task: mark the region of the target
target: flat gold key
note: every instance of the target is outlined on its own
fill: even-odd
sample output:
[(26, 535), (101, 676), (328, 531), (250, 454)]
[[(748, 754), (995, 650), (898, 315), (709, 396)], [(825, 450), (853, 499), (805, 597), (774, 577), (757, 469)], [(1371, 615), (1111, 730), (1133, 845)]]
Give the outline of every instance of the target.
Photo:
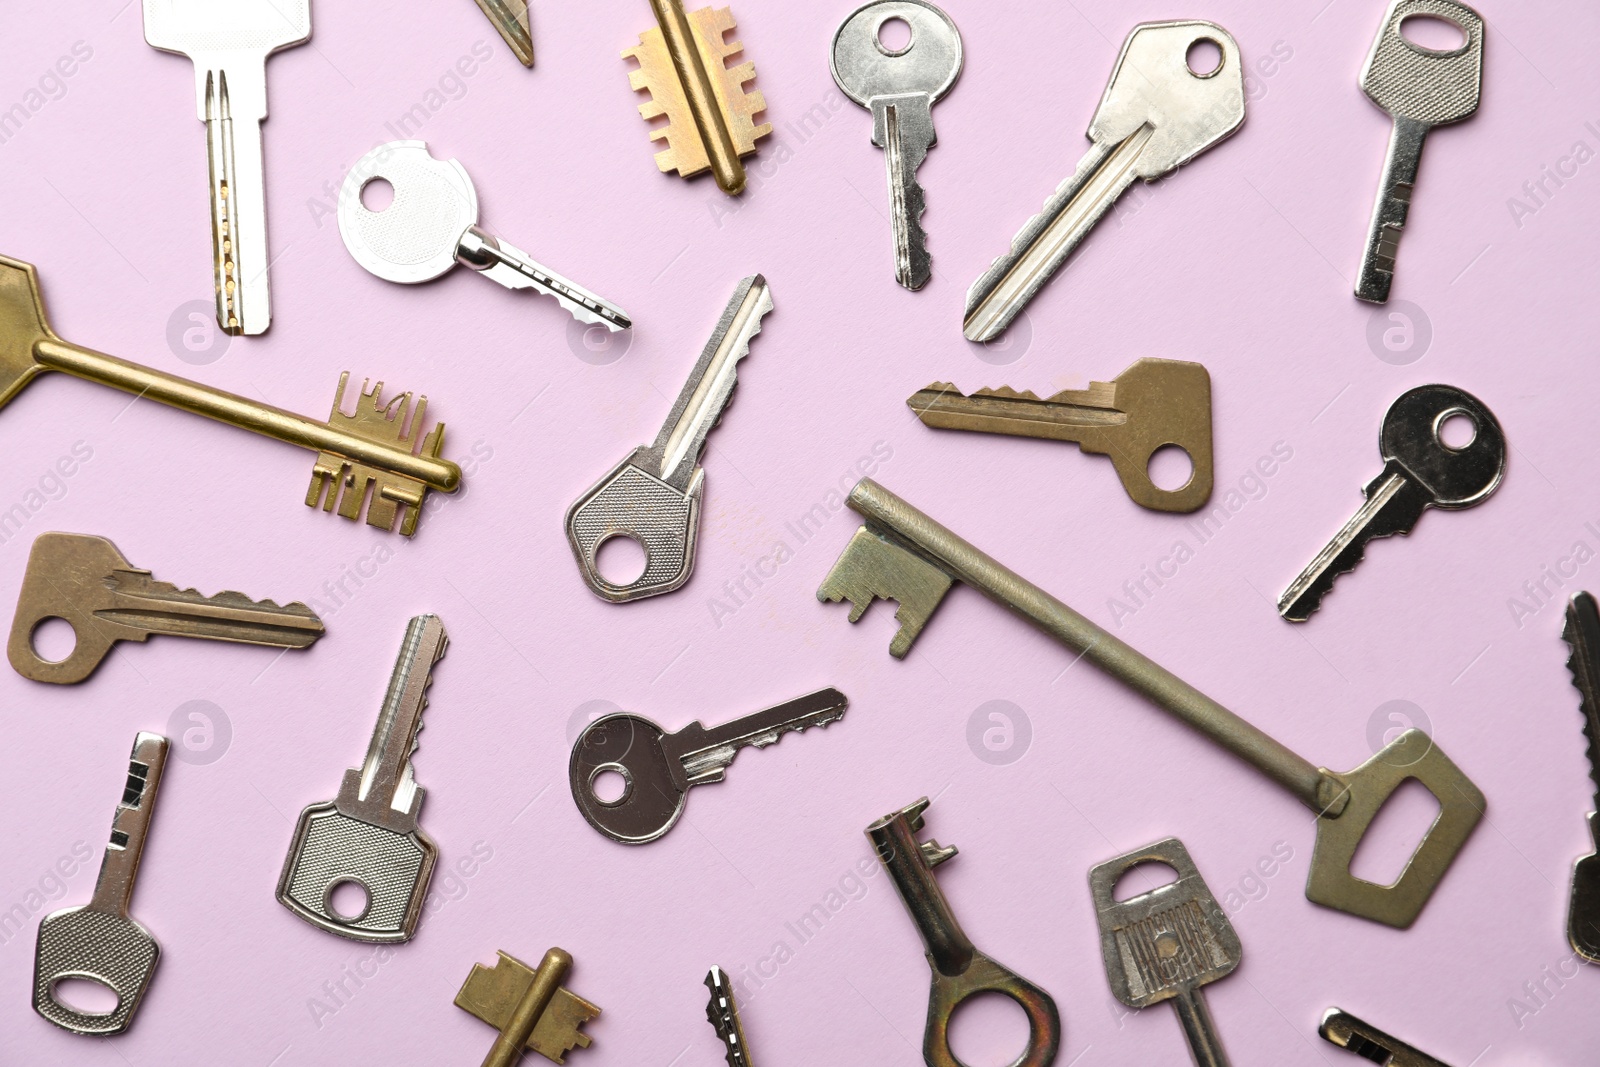
[(442, 422), (423, 436), (426, 397), (403, 393), (385, 402), (381, 398), (383, 383), (362, 384), (351, 415), (342, 410), (350, 374), (343, 373), (328, 422), (322, 422), (63, 341), (49, 326), (34, 266), (0, 255), (0, 407), (9, 402), (30, 380), (47, 371), (59, 371), (318, 452), (305, 503), (356, 521), (365, 509), (367, 524), (390, 531), (399, 517), (401, 535), (414, 535), (426, 491), (454, 492), (462, 482), (460, 466), (440, 457), (445, 432)]
[(474, 964), (454, 1003), (500, 1032), (483, 1062), (483, 1067), (513, 1067), (522, 1061), (525, 1048), (561, 1065), (568, 1052), (591, 1045), (591, 1038), (580, 1028), (601, 1014), (601, 1008), (565, 989), (562, 984), (574, 960), (571, 955), (561, 948), (550, 948), (535, 969), (501, 950), (493, 968)]

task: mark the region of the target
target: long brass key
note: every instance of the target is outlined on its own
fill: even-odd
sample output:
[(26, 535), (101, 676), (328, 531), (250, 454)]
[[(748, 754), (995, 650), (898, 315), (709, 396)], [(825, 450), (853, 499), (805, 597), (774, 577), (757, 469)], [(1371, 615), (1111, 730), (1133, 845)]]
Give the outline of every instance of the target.
[(501, 1032), (483, 1061), (483, 1067), (513, 1067), (523, 1061), (524, 1049), (533, 1051), (560, 1065), (572, 1049), (589, 1047), (591, 1039), (580, 1027), (601, 1014), (601, 1008), (564, 988), (562, 984), (574, 960), (571, 955), (561, 948), (549, 948), (536, 970), (501, 950), (493, 968), (475, 963), (454, 1001), (458, 1006)]
[[(951, 384), (936, 382), (906, 400), (921, 421), (929, 427), (1014, 435), (1077, 443), (1084, 452), (1109, 456), (1126, 492), (1138, 506), (1165, 512), (1192, 512), (1204, 505), (1212, 491), (1214, 474), (1212, 444), (1210, 375), (1199, 363), (1159, 359), (1140, 359), (1110, 382), (1092, 382), (1087, 389), (1062, 391), (1042, 399), (1033, 393), (1006, 388), (982, 389), (965, 397)], [(1169, 490), (1156, 486), (1149, 473), (1149, 461), (1161, 447), (1176, 446), (1188, 455), (1193, 471), (1185, 485)]]
[(360, 387), (352, 415), (342, 410), (349, 373), (343, 373), (328, 422), (319, 421), (63, 341), (49, 326), (34, 266), (0, 255), (0, 407), (9, 402), (30, 380), (47, 371), (60, 371), (318, 452), (305, 503), (356, 521), (365, 509), (368, 524), (389, 531), (399, 516), (401, 535), (414, 535), (427, 489), (453, 493), (461, 483), (460, 466), (442, 458), (444, 424), (422, 435), (427, 398), (404, 393), (384, 402), (381, 398), (383, 383)]
[[(1305, 895), (1315, 903), (1402, 929), (1412, 924), (1484, 814), (1484, 795), (1423, 731), (1408, 729), (1359, 768), (1341, 774), (1317, 767), (904, 501), (868, 478), (860, 480), (848, 495), (848, 505), (866, 518), (818, 590), (819, 601), (852, 601), (851, 622), (858, 620), (876, 597), (897, 600), (900, 628), (890, 647), (891, 655), (903, 657), (954, 581), (963, 581), (1013, 611), (1283, 786), (1317, 815), (1317, 834)], [(1440, 812), (1396, 881), (1386, 887), (1357, 878), (1349, 869), (1358, 845), (1386, 800), (1406, 779), (1415, 779), (1432, 793), (1440, 805)]]

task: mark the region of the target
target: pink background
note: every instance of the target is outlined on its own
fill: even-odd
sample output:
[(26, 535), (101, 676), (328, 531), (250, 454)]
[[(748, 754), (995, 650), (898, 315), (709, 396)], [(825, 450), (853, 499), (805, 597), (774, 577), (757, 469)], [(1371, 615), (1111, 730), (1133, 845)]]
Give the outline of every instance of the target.
[[(1389, 124), (1355, 86), (1382, 3), (954, 4), (968, 67), (935, 114), (940, 140), (923, 169), (935, 278), (916, 295), (893, 284), (883, 171), (866, 112), (839, 96), (828, 73), (828, 44), (849, 3), (734, 5), (773, 122), (740, 200), (657, 171), (620, 54), (652, 20), (638, 0), (534, 5), (537, 68), (522, 69), (469, 0), (400, 7), (316, 1), (314, 41), (271, 60), (266, 150), (275, 322), (268, 337), (234, 340), (213, 363), (167, 339), (210, 294), (204, 146), (188, 62), (144, 45), (137, 2), (11, 4), (0, 46), (0, 107), (39, 105), (0, 142), (1, 252), (38, 264), (55, 328), (67, 339), (320, 417), (343, 369), (427, 394), (468, 485), (425, 517), (414, 543), (304, 508), (311, 455), (61, 376), (34, 383), (0, 418), (0, 511), (20, 502), (30, 517), (0, 545), (0, 590), (19, 588), (31, 539), (52, 528), (103, 534), (160, 579), (315, 603), (329, 634), (307, 654), (168, 639), (122, 647), (86, 685), (47, 687), (0, 669), (8, 731), (0, 907), (28, 915), (21, 932), (0, 920), (0, 1059), (19, 1064), (478, 1062), (493, 1034), (450, 1002), (473, 963), (564, 946), (577, 957), (569, 987), (604, 1007), (582, 1065), (720, 1064), (700, 978), (714, 961), (743, 981), (748, 1037), (762, 1066), (918, 1062), (929, 980), (915, 931), (861, 835), (869, 820), (930, 793), (929, 833), (962, 849), (939, 881), (977, 946), (1053, 993), (1065, 1021), (1061, 1064), (1184, 1062), (1171, 1010), (1125, 1013), (1108, 994), (1086, 882), (1090, 865), (1167, 835), (1182, 837), (1243, 939), (1244, 964), (1209, 995), (1223, 1038), (1238, 1063), (1353, 1063), (1314, 1035), (1322, 1010), (1336, 1003), (1457, 1066), (1588, 1061), (1600, 1032), (1600, 975), (1575, 967), (1564, 934), (1569, 874), (1593, 803), (1561, 629), (1560, 597), (1600, 578), (1600, 501), (1593, 415), (1600, 123), (1590, 7), (1491, 6), (1481, 112), (1431, 139), (1390, 309), (1375, 311), (1350, 295)], [(1398, 932), (1309, 904), (1302, 893), (1315, 827), (1294, 800), (970, 590), (956, 589), (904, 664), (887, 656), (893, 611), (880, 604), (856, 629), (813, 593), (857, 523), (841, 510), (803, 545), (785, 525), (844, 490), (879, 441), (880, 481), (1106, 626), (1124, 586), (1186, 542), (1193, 553), (1117, 633), (1317, 763), (1344, 770), (1368, 759), (1400, 699), (1489, 797), (1489, 814), (1412, 930)], [(1169, 182), (1135, 188), (996, 350), (970, 347), (958, 331), (965, 290), (1081, 156), (1084, 131), (1123, 38), (1139, 19), (1191, 15), (1227, 26), (1252, 69), (1246, 126)], [(442, 867), (416, 941), (382, 954), (296, 922), (272, 896), (295, 816), (361, 759), (407, 617), (439, 612), (451, 632), (416, 766)], [(708, 484), (697, 573), (677, 594), (619, 608), (582, 586), (560, 525), (567, 504), (658, 426), (738, 277), (765, 271), (777, 300), (704, 461)], [(1064, 445), (925, 430), (903, 399), (932, 380), (1050, 390), (1110, 379), (1140, 355), (1202, 361), (1214, 377), (1217, 494), (1238, 511), (1203, 545), (1187, 519), (1137, 509), (1103, 460)], [(457, 272), (433, 285), (401, 288), (369, 276), (343, 250), (327, 193), (417, 103), (423, 138), (476, 179), (484, 226), (627, 309), (638, 324), (623, 358), (593, 353), (556, 305)], [(88, 900), (134, 732), (172, 731), (176, 745), (133, 909), (165, 947), (158, 975), (130, 1033), (103, 1043), (56, 1031), (29, 1009), (33, 931), (44, 912)], [(1360, 502), (1384, 409), (1405, 388), (1437, 380), (1468, 388), (1497, 413), (1512, 448), (1504, 487), (1480, 509), (1427, 515), (1412, 538), (1380, 543), (1305, 627), (1279, 620), (1274, 599)], [(673, 727), (722, 720), (832, 683), (853, 700), (841, 725), (741, 756), (724, 785), (695, 791), (682, 826), (647, 848), (613, 845), (581, 821), (565, 785), (570, 738), (584, 718), (616, 705)], [(977, 1012), (959, 1047), (981, 1067), (1015, 1042), (1007, 1011)], [(1011, 702), (1011, 749), (969, 745), (969, 722), (993, 699)], [(804, 944), (790, 927), (816, 904), (837, 909)], [(46, 475), (79, 441), (93, 456), (61, 481)], [(1263, 480), (1253, 470), (1276, 446), (1293, 454)]]

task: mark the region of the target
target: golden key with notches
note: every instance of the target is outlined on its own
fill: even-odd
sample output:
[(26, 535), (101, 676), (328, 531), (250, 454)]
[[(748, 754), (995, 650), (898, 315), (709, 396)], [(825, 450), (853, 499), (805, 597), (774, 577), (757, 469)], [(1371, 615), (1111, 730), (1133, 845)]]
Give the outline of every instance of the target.
[(365, 509), (368, 524), (389, 531), (399, 517), (401, 535), (414, 535), (426, 491), (454, 492), (462, 482), (459, 465), (441, 458), (444, 424), (422, 435), (427, 398), (406, 393), (382, 402), (382, 382), (360, 388), (353, 415), (342, 410), (349, 373), (343, 373), (328, 422), (322, 422), (63, 341), (49, 326), (33, 265), (0, 255), (0, 406), (7, 404), (30, 380), (47, 371), (60, 371), (318, 452), (305, 503), (356, 521)]

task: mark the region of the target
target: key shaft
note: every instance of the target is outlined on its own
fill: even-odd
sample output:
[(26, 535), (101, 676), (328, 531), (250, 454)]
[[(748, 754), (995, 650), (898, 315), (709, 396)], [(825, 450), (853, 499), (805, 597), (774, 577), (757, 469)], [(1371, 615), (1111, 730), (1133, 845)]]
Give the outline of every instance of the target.
[(262, 132), (259, 119), (246, 114), (236, 117), (231, 103), (232, 89), (226, 69), (208, 74), (205, 122), (207, 142), (210, 208), (212, 221), (214, 281), (218, 325), (229, 335), (260, 335), (268, 329), (271, 320)]
[(1361, 301), (1385, 303), (1390, 295), (1401, 236), (1406, 223), (1416, 183), (1423, 146), (1431, 125), (1401, 116), (1395, 116), (1367, 239), (1359, 268), (1355, 294)]
[(360, 805), (414, 814), (422, 793), (415, 783), (411, 759), (422, 724), (433, 665), (445, 655), (449, 641), (439, 616), (429, 614), (415, 617), (409, 622), (362, 768), (356, 798)]
[(1596, 851), (1579, 857), (1574, 864), (1567, 922), (1569, 942), (1577, 953), (1592, 962), (1600, 962), (1600, 611), (1592, 594), (1585, 591), (1572, 595), (1567, 606), (1563, 636), (1570, 649), (1568, 665), (1573, 683), (1578, 692), (1591, 781), (1597, 790), (1587, 820)]
[(689, 786), (721, 781), (739, 751), (746, 747), (762, 748), (777, 742), (787, 733), (804, 731), (814, 726), (824, 727), (842, 718), (848, 708), (848, 700), (842, 692), (830, 687), (712, 728), (707, 728), (697, 721), (661, 739), (664, 751), (682, 767), (684, 784)]
[(905, 94), (901, 96), (876, 98), (872, 104), (874, 120), (874, 143), (883, 148), (887, 175), (896, 280), (903, 287), (914, 291), (923, 288), (931, 275), (931, 259), (927, 250), (927, 237), (920, 220), (926, 209), (925, 193), (916, 176), (936, 138), (931, 111), (931, 98), (924, 94)]
[(703, 981), (710, 993), (707, 1009), (708, 1020), (724, 1046), (727, 1067), (753, 1067), (734, 988), (726, 973), (718, 966), (713, 965)]
[(459, 241), (456, 256), (458, 261), (503, 286), (512, 289), (531, 289), (554, 298), (580, 321), (602, 325), (612, 333), (632, 328), (632, 321), (621, 308), (540, 264), (521, 250), (475, 226), (469, 226)]
[(534, 67), (534, 51), (527, 0), (476, 0), (479, 7), (523, 66), (530, 68)]
[(169, 750), (168, 740), (159, 734), (141, 732), (135, 737), (124, 793), (114, 815), (110, 841), (106, 846), (95, 889), (88, 908), (124, 918), (128, 917), (132, 894), (148, 835)]
[(651, 4), (680, 88), (707, 156), (716, 182), (725, 193), (736, 195), (744, 190), (746, 175), (725, 114), (701, 53), (681, 0), (650, 0)]
[(1338, 1008), (1330, 1008), (1325, 1012), (1317, 1031), (1326, 1041), (1355, 1053), (1365, 1059), (1392, 1067), (1448, 1067), (1443, 1062), (1384, 1032)]

